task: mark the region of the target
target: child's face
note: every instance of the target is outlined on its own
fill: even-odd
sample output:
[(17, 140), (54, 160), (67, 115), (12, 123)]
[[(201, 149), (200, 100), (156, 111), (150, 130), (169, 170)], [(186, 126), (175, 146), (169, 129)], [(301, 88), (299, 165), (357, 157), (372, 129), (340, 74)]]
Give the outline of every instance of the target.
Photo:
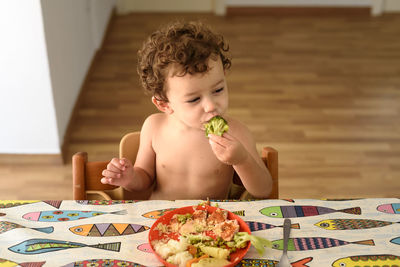
[(203, 129), (203, 124), (205, 123), (213, 117), (217, 115), (223, 116), (228, 107), (228, 90), (225, 78), (225, 74), (220, 57), (216, 61), (209, 58), (209, 71), (205, 73), (197, 73), (193, 75), (187, 74), (182, 77), (178, 76), (169, 76), (166, 81), (167, 95), (169, 101), (168, 105), (172, 111), (172, 115), (188, 127), (199, 129)]

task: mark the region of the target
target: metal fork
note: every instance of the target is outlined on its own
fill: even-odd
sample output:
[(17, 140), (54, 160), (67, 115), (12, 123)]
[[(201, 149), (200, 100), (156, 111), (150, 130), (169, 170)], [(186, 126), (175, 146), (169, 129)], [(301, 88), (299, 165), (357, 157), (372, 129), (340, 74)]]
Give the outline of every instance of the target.
[(279, 267), (291, 267), (291, 264), (288, 258), (287, 254), (289, 235), (290, 237), (291, 221), (290, 219), (286, 219), (284, 220), (283, 233), (284, 238), (283, 243), (284, 247), (283, 249), (283, 253), (279, 262), (277, 265)]

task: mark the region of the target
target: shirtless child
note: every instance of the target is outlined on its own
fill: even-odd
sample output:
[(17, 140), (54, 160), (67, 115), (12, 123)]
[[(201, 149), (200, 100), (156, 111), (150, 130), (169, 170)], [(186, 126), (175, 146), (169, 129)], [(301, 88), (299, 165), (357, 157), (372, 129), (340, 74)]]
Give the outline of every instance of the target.
[[(228, 88), (225, 77), (225, 70), (229, 69), (231, 62), (227, 55), (228, 47), (222, 36), (215, 34), (204, 25), (198, 22), (174, 23), (152, 34), (139, 52), (139, 62), (138, 71), (145, 90), (151, 93), (153, 104), (162, 112), (148, 116), (141, 129), (139, 150), (134, 165), (127, 159), (113, 158), (103, 172), (102, 183), (121, 186), (128, 191), (138, 191), (147, 190), (155, 183), (150, 199), (222, 199), (227, 198), (234, 171), (236, 171), (247, 191), (252, 195), (259, 198), (267, 198), (271, 192), (272, 182), (269, 172), (260, 158), (250, 131), (242, 123), (226, 115), (228, 107)], [(229, 130), (221, 136), (211, 135), (206, 137), (203, 125), (218, 114), (228, 122)]]

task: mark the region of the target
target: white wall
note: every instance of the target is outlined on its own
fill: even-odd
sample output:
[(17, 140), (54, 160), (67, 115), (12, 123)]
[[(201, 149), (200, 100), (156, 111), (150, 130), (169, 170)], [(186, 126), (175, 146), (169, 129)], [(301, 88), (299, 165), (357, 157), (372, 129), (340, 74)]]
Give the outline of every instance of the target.
[(44, 25), (49, 62), (53, 93), (56, 112), (58, 133), (60, 143), (62, 143), (74, 105), (79, 94), (81, 86), (84, 81), (92, 59), (96, 51), (100, 46), (110, 16), (114, 1), (106, 0), (87, 0), (83, 1), (79, 0), (65, 0), (61, 1), (47, 0), (42, 0), (42, 5)]
[(92, 59), (96, 51), (100, 46), (115, 0), (32, 0), (28, 1), (18, 0), (0, 1), (0, 30), (1, 34), (0, 51), (0, 109), (0, 153), (59, 154), (71, 113)]
[(120, 14), (125, 14), (131, 12), (213, 12), (214, 8), (214, 2), (219, 0), (156, 0), (117, 0), (117, 12)]
[(0, 153), (56, 153), (60, 152), (53, 98), (48, 65), (45, 41), (41, 16), (41, 6), (39, 1), (30, 1), (14, 0), (0, 2), (0, 30), (1, 34), (0, 51), (0, 147)]

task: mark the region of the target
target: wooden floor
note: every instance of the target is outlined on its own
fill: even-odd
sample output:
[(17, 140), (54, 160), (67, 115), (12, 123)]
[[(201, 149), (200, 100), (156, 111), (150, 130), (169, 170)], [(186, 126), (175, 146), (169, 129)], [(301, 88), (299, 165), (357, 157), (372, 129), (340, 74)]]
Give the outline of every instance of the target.
[[(114, 18), (100, 57), (94, 68), (84, 93), (79, 115), (72, 128), (71, 142), (68, 147), (69, 158), (77, 151), (88, 151), (90, 160), (107, 160), (118, 155), (118, 143), (122, 135), (130, 131), (139, 131), (145, 118), (155, 111), (149, 97), (144, 94), (139, 84), (136, 72), (137, 51), (145, 37), (159, 26), (175, 18), (202, 18), (229, 41), (233, 62), (232, 68), (227, 77), (230, 94), (230, 114), (245, 123), (253, 131), (259, 150), (263, 146), (271, 146), (279, 150), (280, 170), (280, 198), (329, 198), (400, 197), (400, 15), (386, 15), (375, 18), (364, 16), (333, 16), (317, 17), (296, 16), (288, 17), (246, 16), (216, 17), (212, 15), (196, 15), (132, 14)], [(37, 164), (28, 166), (7, 164), (0, 166), (3, 179), (0, 199), (71, 199), (71, 162), (64, 166)]]

